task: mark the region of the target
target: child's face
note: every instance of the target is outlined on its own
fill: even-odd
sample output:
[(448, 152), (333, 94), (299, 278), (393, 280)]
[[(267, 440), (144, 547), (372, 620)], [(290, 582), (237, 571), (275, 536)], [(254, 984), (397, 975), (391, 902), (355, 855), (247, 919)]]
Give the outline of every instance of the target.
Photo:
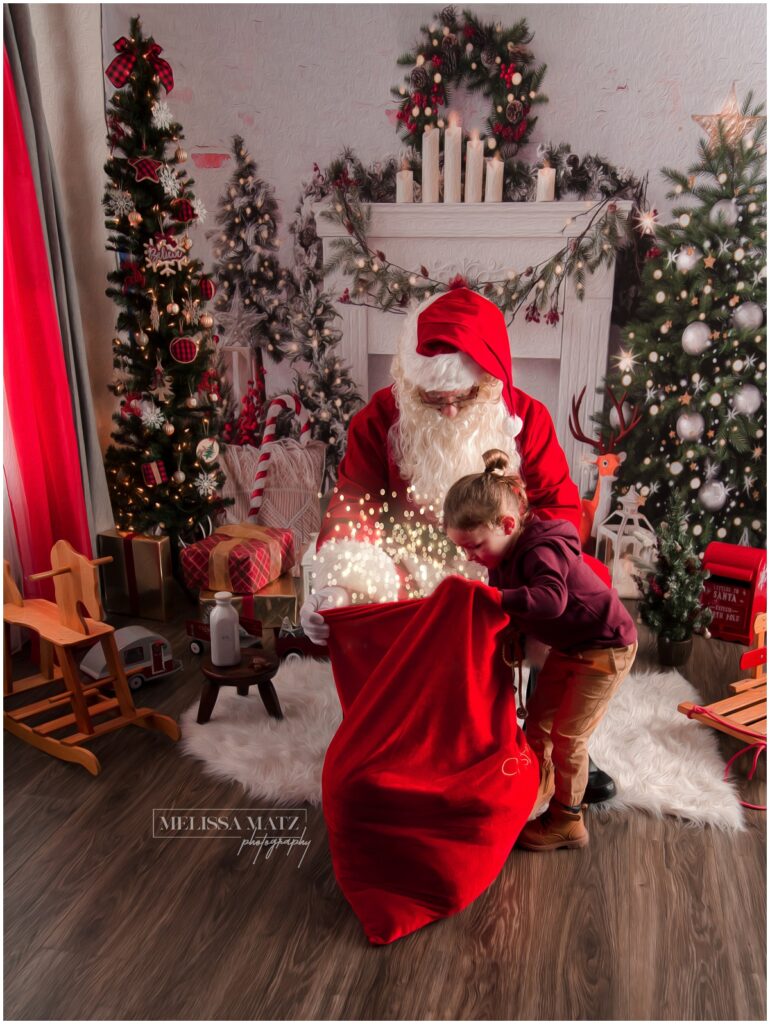
[(446, 532), (449, 539), (464, 551), (469, 561), (476, 562), (489, 569), (496, 568), (508, 552), (513, 542), (517, 524), (513, 516), (505, 515), (499, 524), (479, 526), (471, 530), (462, 530), (450, 527)]

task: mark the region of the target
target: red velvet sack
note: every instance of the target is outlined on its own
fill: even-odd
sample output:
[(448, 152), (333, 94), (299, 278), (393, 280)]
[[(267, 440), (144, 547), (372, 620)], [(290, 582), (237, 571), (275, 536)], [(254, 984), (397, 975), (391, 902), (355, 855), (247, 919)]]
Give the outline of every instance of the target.
[(498, 635), (510, 622), (500, 603), (500, 592), (479, 582), (450, 576), (426, 599), (332, 609), (323, 615), (330, 626), (329, 651), (344, 718), (327, 751), (322, 776), (322, 800), (335, 876), (372, 944), (387, 944), (433, 921), (460, 912), (496, 879), (533, 807), (539, 783), (539, 767), (517, 722), (511, 669), (503, 660)]

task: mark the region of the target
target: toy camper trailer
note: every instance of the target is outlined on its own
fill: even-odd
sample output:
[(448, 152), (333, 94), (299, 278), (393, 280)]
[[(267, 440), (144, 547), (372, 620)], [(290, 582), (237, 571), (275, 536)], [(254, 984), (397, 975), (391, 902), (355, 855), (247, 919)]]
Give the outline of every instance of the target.
[[(174, 660), (171, 645), (165, 638), (140, 626), (132, 626), (119, 629), (115, 632), (115, 641), (125, 669), (131, 689), (138, 689), (146, 680), (170, 674), (181, 668), (181, 662)], [(97, 680), (108, 674), (103, 651), (100, 646), (94, 646), (80, 663), (81, 670), (88, 676)]]

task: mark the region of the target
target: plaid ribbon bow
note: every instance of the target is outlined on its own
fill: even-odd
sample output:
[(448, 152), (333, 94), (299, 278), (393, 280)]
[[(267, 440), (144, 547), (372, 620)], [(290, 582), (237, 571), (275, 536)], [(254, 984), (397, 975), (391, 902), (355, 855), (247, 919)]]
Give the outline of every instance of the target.
[(126, 261), (121, 268), (127, 272), (123, 282), (123, 293), (126, 294), (129, 289), (135, 286), (142, 288), (145, 284), (145, 278), (140, 265), (137, 261)]
[[(114, 47), (118, 52), (117, 56), (112, 60), (105, 73), (113, 85), (117, 88), (122, 88), (127, 82), (136, 62), (138, 55), (134, 44), (127, 37), (122, 37), (114, 43)], [(150, 63), (165, 89), (167, 94), (172, 91), (174, 84), (173, 72), (169, 63), (158, 55), (162, 52), (162, 47), (155, 43), (142, 55)]]

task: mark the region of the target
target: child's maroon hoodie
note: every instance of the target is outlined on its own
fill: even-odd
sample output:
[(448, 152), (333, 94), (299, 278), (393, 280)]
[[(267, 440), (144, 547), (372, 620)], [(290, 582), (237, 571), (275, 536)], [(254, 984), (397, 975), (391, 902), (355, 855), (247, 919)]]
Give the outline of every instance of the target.
[(575, 526), (565, 520), (545, 520), (531, 519), (526, 525), (511, 551), (498, 567), (489, 571), (489, 584), (502, 590), (502, 604), (514, 623), (524, 633), (562, 652), (570, 653), (592, 648), (620, 647), (630, 645), (638, 639), (633, 620), (620, 601), (616, 590), (610, 589), (582, 559), (579, 537)]

